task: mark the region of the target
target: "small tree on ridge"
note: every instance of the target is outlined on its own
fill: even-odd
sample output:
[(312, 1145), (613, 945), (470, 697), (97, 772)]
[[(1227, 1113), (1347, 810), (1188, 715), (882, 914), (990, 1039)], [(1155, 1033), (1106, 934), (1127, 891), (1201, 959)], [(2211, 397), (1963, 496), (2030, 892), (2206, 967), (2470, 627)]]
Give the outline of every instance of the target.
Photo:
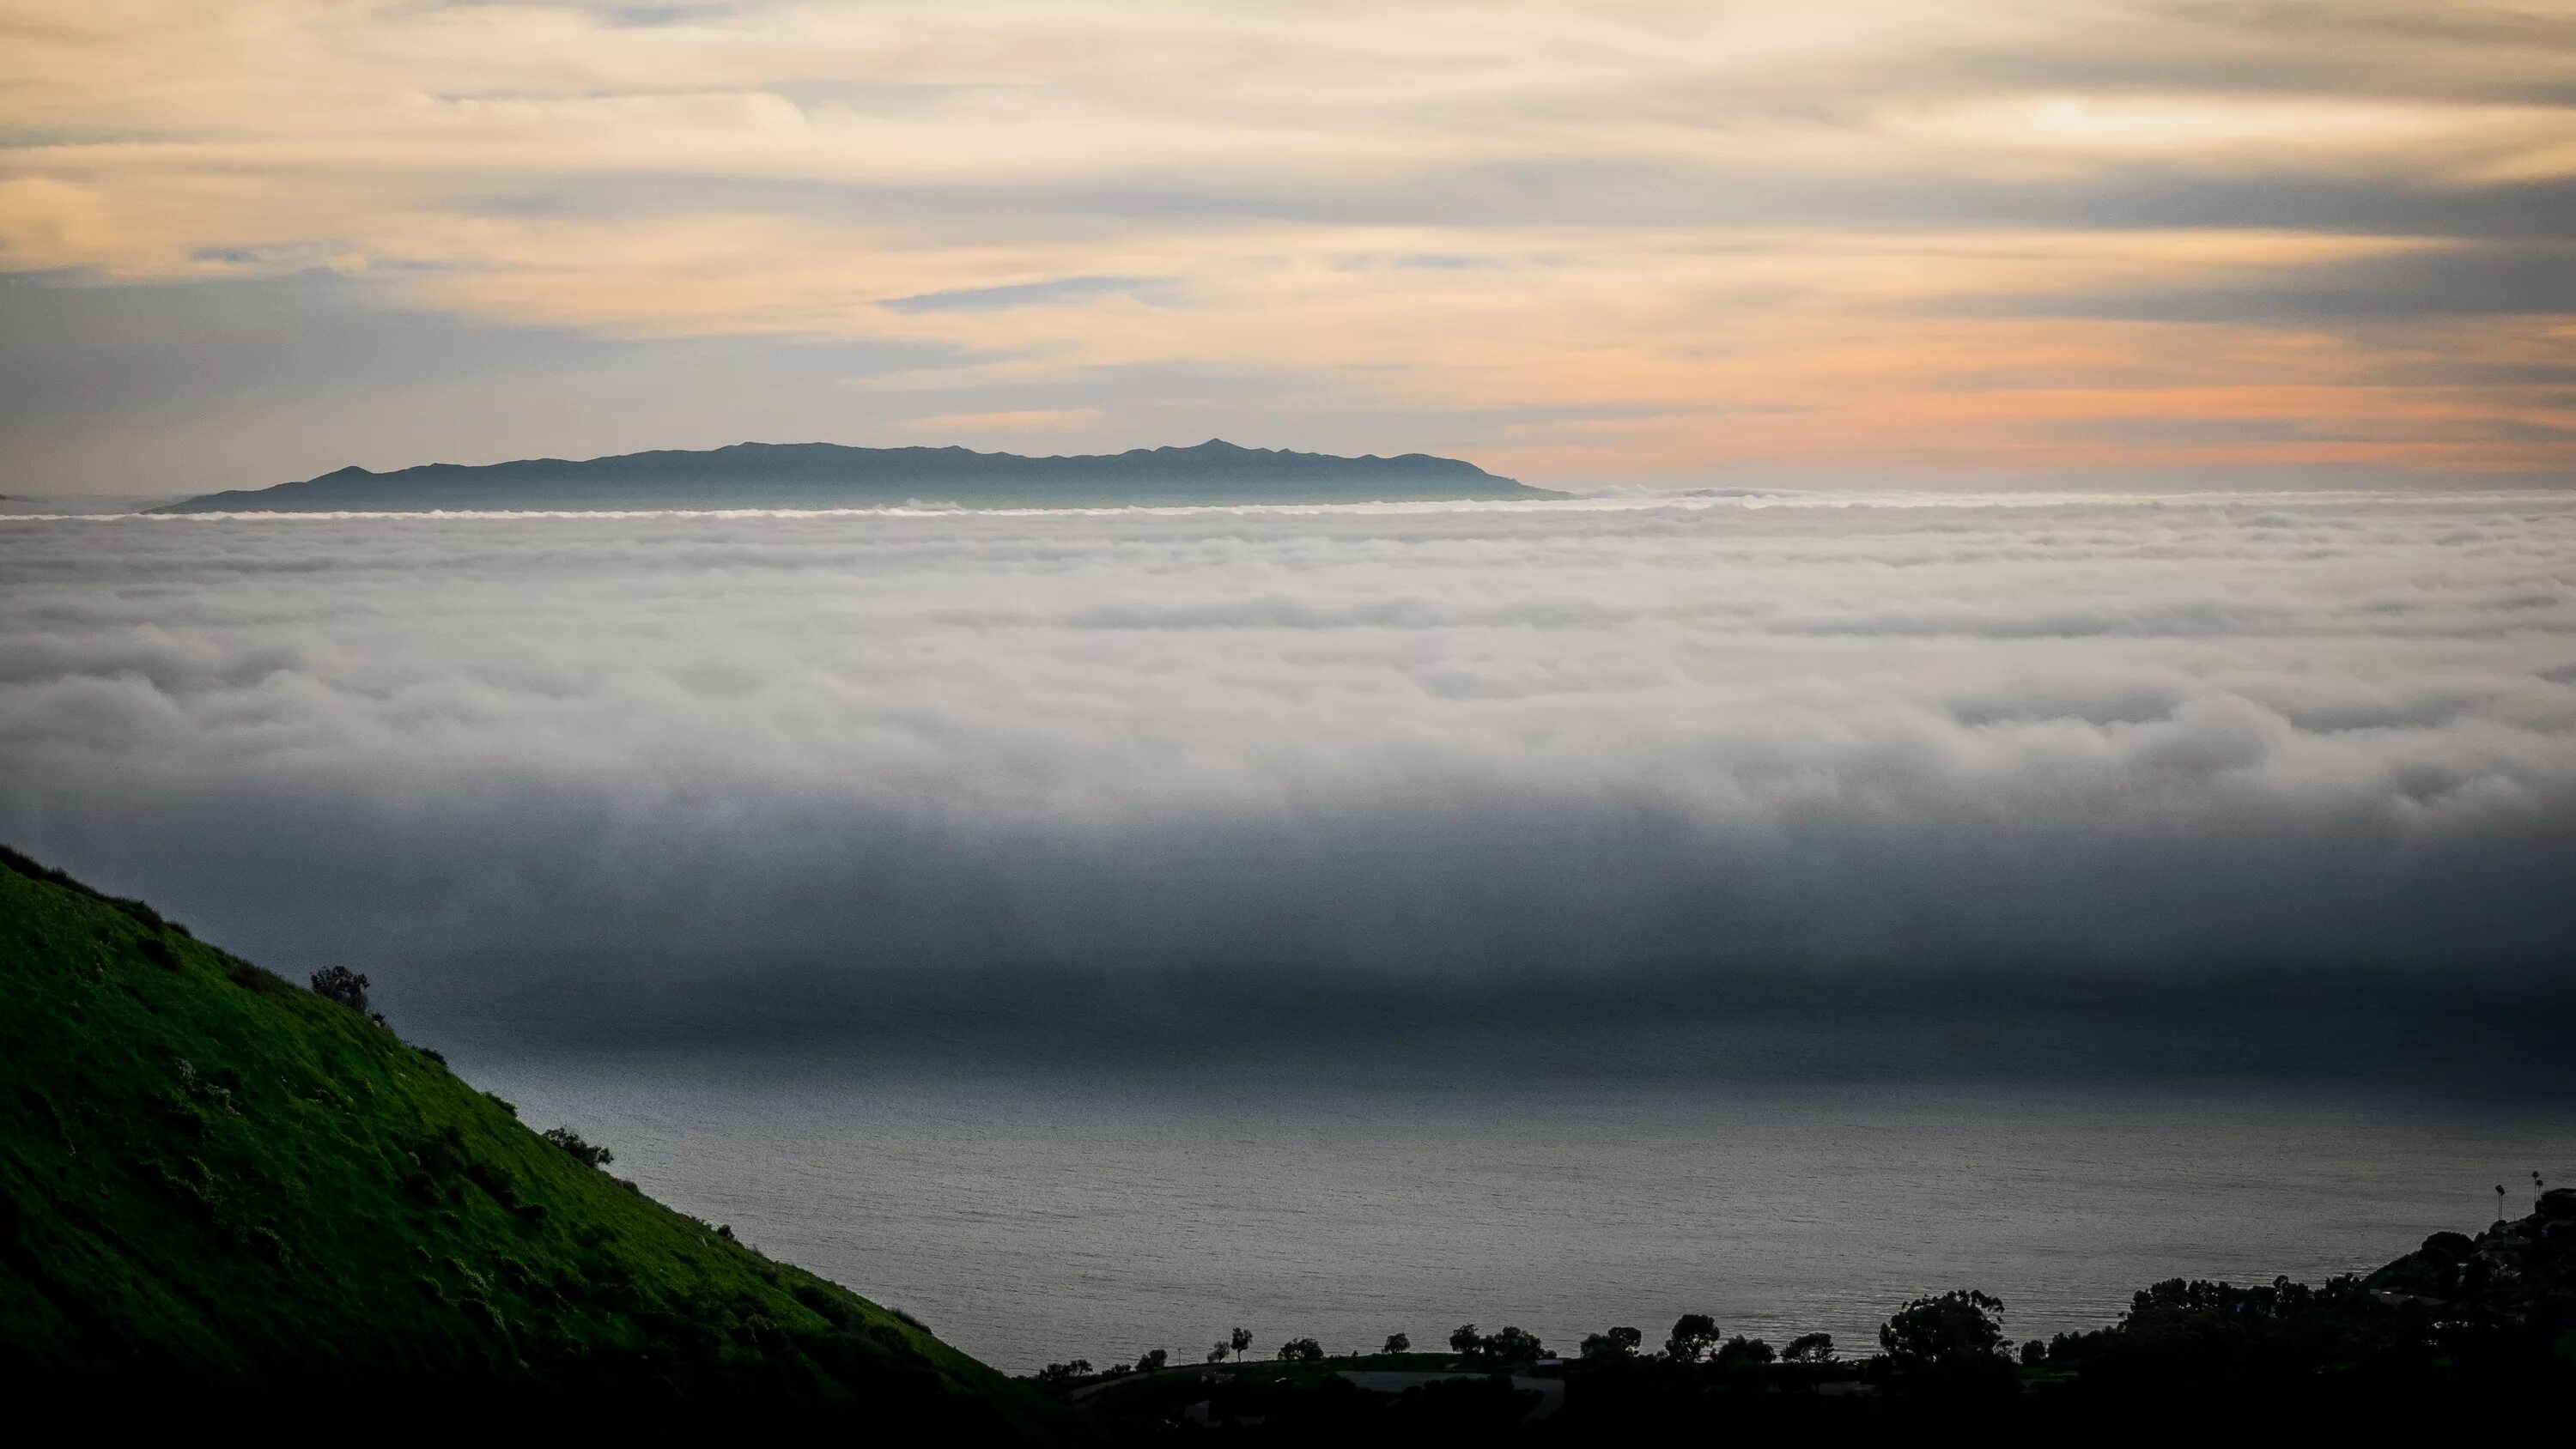
[(336, 965), (311, 973), (309, 980), (311, 990), (316, 994), (362, 1014), (369, 1013), (368, 989), (371, 983), (366, 975), (353, 972), (345, 966)]

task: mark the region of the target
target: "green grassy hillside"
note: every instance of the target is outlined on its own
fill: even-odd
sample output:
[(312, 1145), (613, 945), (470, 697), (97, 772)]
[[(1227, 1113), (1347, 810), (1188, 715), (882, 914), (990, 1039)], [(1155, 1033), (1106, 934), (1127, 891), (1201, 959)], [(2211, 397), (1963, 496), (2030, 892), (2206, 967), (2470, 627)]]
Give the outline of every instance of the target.
[(0, 1374), (21, 1391), (97, 1384), (241, 1394), (380, 1395), (401, 1385), (435, 1393), (410, 1402), (434, 1407), (498, 1399), (646, 1410), (745, 1404), (1044, 1437), (1057, 1415), (1044, 1401), (882, 1307), (738, 1244), (715, 1228), (660, 1205), (548, 1140), (385, 1026), (199, 941), (138, 903), (112, 900), (6, 851), (0, 855)]

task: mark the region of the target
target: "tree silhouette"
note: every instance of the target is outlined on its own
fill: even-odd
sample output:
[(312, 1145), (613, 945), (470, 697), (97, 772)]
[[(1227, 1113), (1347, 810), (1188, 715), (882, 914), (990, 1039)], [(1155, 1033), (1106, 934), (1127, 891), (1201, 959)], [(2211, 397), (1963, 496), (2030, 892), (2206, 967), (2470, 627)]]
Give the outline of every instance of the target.
[(1879, 1331), (1879, 1341), (1892, 1367), (1902, 1374), (1953, 1380), (1978, 1379), (2010, 1371), (2001, 1317), (2003, 1302), (1976, 1290), (1955, 1290), (1936, 1296), (1919, 1297), (1901, 1308)]
[(1400, 1354), (1410, 1351), (1410, 1336), (1402, 1331), (1386, 1336), (1382, 1352), (1388, 1354)]
[(1738, 1335), (1726, 1341), (1715, 1353), (1715, 1362), (1722, 1368), (1756, 1368), (1768, 1365), (1776, 1359), (1774, 1349), (1764, 1340)]
[(1705, 1313), (1684, 1314), (1677, 1320), (1664, 1348), (1666, 1356), (1676, 1362), (1698, 1362), (1718, 1339), (1718, 1329), (1712, 1317)]
[(1465, 1357), (1476, 1357), (1484, 1345), (1484, 1341), (1478, 1333), (1475, 1325), (1471, 1322), (1460, 1326), (1449, 1337), (1449, 1344), (1453, 1351)]
[(1231, 1349), (1238, 1361), (1253, 1343), (1253, 1335), (1249, 1329), (1238, 1326), (1232, 1330), (1228, 1341)]
[(1221, 1340), (1215, 1343), (1207, 1354), (1205, 1361), (1211, 1364), (1219, 1363), (1226, 1359), (1231, 1351), (1230, 1342)]
[(1831, 1334), (1818, 1332), (1792, 1337), (1781, 1355), (1786, 1362), (1807, 1364), (1829, 1362), (1834, 1358), (1835, 1350)]
[(1036, 1376), (1041, 1384), (1058, 1385), (1092, 1375), (1092, 1366), (1088, 1360), (1076, 1359), (1068, 1363), (1050, 1363)]
[(1545, 1350), (1540, 1340), (1534, 1335), (1516, 1326), (1507, 1326), (1485, 1340), (1481, 1346), (1486, 1353), (1497, 1359), (1509, 1362), (1529, 1361), (1544, 1356)]
[(1601, 1333), (1588, 1336), (1583, 1340), (1580, 1351), (1582, 1358), (1599, 1361), (1632, 1359), (1642, 1343), (1642, 1331), (1634, 1327), (1614, 1326)]

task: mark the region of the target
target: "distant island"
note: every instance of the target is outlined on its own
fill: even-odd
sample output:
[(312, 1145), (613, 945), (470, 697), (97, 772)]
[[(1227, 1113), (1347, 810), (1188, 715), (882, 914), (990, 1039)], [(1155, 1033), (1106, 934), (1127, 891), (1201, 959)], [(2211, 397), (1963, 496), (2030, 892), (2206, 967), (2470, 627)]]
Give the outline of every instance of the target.
[(485, 465), (432, 464), (379, 473), (354, 466), (273, 487), (206, 494), (152, 510), (161, 513), (243, 512), (815, 508), (887, 506), (914, 500), (979, 507), (1084, 506), (1536, 499), (1567, 496), (1491, 474), (1465, 461), (1420, 454), (1351, 457), (1246, 447), (1213, 439), (1195, 446), (1138, 449), (1116, 454), (1036, 457), (947, 447), (862, 448), (828, 444), (738, 444), (705, 451), (662, 450), (582, 460), (536, 459)]

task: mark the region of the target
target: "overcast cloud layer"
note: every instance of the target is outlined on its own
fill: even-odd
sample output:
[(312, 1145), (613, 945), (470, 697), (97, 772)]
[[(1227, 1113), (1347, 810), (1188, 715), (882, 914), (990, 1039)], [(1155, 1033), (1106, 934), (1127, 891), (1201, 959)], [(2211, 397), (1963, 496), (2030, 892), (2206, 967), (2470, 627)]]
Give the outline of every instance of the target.
[(432, 1013), (491, 999), (719, 999), (756, 980), (863, 997), (880, 987), (949, 994), (1152, 976), (1260, 988), (1319, 977), (1400, 991), (1614, 980), (1695, 989), (1780, 971), (1916, 981), (1998, 969), (2060, 980), (2389, 976), (2418, 984), (2567, 984), (2576, 899), (2576, 498), (2498, 496), (1836, 501), (1810, 498), (1073, 514), (0, 520), (0, 837), (167, 910), (280, 970), (352, 961)]

